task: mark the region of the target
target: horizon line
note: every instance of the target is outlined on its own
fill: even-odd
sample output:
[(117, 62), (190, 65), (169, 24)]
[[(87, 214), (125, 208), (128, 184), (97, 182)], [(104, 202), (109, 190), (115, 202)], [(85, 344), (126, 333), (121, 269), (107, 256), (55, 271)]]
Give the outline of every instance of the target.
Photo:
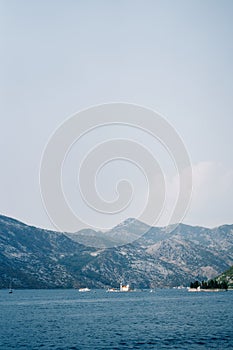
[(97, 232), (99, 231), (104, 232), (106, 232), (115, 228), (120, 225), (125, 223), (128, 220), (137, 221), (152, 228), (166, 228), (175, 225), (182, 225), (192, 227), (199, 227), (212, 230), (213, 229), (218, 228), (224, 226), (232, 226), (233, 224), (233, 223), (224, 223), (216, 226), (210, 227), (206, 226), (183, 223), (184, 222), (175, 223), (163, 226), (154, 226), (139, 220), (135, 218), (130, 217), (120, 222), (116, 225), (108, 229), (104, 230), (100, 230), (97, 228), (84, 227), (81, 229), (77, 231), (72, 232), (66, 231), (62, 231), (56, 230), (55, 226), (54, 225), (54, 229), (50, 228), (47, 228), (28, 223), (21, 220), (12, 216), (7, 215), (0, 213), (0, 217), (4, 217), (12, 220), (17, 221), (24, 225), (31, 227), (35, 227), (35, 228), (47, 231), (57, 232), (64, 233), (74, 233), (79, 232), (86, 229), (91, 229)]

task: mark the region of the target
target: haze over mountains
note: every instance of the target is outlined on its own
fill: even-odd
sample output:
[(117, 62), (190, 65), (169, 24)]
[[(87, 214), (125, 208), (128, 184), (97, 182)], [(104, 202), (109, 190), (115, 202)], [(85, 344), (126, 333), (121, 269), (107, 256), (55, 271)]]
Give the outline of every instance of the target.
[(136, 240), (149, 230), (151, 228), (148, 225), (132, 218), (128, 218), (128, 219), (111, 229), (106, 232), (91, 230), (93, 229), (84, 229), (79, 231), (75, 233), (66, 233), (66, 235), (76, 242), (87, 245), (88, 246), (102, 248), (109, 248), (134, 242)]
[[(225, 225), (212, 229), (179, 224), (172, 233), (166, 228), (150, 227), (134, 219), (129, 219), (105, 233), (92, 230), (82, 230), (74, 234), (66, 234), (42, 229), (26, 225), (14, 219), (4, 216), (0, 216), (0, 288), (7, 288), (11, 279), (15, 288), (64, 288), (83, 287), (98, 288), (117, 287), (121, 281), (127, 282), (136, 288), (170, 287), (180, 285), (189, 285), (190, 281), (197, 279), (201, 280), (215, 277), (233, 265), (233, 225)], [(123, 245), (126, 241), (131, 243)], [(146, 232), (142, 237), (141, 232)]]

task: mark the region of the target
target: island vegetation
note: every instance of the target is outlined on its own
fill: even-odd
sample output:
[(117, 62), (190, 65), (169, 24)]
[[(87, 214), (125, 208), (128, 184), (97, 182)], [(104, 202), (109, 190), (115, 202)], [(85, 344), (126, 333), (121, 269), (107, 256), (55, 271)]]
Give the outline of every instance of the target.
[(191, 282), (190, 284), (190, 288), (192, 289), (196, 289), (200, 287), (200, 289), (219, 289), (226, 290), (228, 289), (228, 285), (226, 281), (219, 282), (216, 280), (211, 279), (211, 280), (199, 282), (200, 281)]

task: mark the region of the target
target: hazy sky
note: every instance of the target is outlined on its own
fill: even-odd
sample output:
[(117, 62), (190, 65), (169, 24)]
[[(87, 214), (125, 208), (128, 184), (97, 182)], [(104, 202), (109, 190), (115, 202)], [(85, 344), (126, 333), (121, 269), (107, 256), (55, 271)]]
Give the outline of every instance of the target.
[(1, 119), (1, 151), (0, 212), (37, 226), (52, 227), (41, 200), (39, 184), (39, 170), (42, 153), (47, 141), (56, 128), (68, 117), (81, 109), (97, 104), (109, 102), (129, 102), (148, 107), (164, 115), (180, 134), (190, 155), (193, 166), (194, 184), (193, 199), (188, 213), (184, 221), (194, 225), (215, 226), (225, 223), (233, 223), (233, 139), (232, 135), (233, 127), (233, 2), (229, 0), (173, 1), (64, 1), (27, 1), (7, 0), (1, 2), (0, 15), (1, 75), (0, 79), (1, 97), (0, 111)]

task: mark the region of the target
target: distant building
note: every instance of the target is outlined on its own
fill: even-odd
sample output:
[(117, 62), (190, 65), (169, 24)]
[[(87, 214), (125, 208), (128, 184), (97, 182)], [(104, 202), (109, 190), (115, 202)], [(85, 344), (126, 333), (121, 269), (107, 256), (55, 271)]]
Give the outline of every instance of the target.
[(120, 292), (127, 292), (131, 289), (130, 288), (129, 284), (125, 285), (121, 283), (120, 284)]

